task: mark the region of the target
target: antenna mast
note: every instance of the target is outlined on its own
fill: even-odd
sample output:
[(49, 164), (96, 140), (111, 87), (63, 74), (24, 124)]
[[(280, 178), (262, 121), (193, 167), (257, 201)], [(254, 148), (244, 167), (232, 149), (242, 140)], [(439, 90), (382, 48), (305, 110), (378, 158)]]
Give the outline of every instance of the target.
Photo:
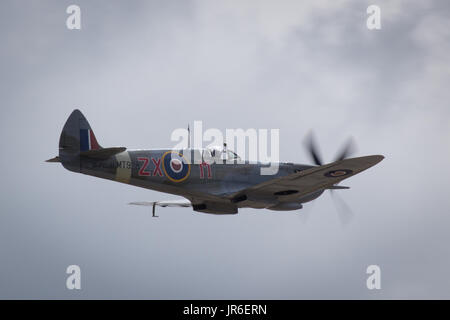
[(188, 149), (190, 149), (191, 142), (190, 133), (190, 128), (188, 123), (188, 130), (187, 128), (188, 132)]

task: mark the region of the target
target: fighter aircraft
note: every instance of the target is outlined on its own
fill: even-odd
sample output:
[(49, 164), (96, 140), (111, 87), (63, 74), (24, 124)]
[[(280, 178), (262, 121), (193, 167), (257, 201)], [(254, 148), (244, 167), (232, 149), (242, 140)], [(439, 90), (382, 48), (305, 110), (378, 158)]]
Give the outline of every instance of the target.
[(372, 167), (383, 159), (383, 155), (374, 155), (355, 158), (347, 158), (351, 148), (347, 146), (333, 163), (323, 164), (312, 137), (306, 145), (316, 166), (281, 162), (275, 175), (261, 175), (261, 167), (266, 165), (259, 162), (241, 161), (238, 155), (224, 145), (216, 147), (199, 149), (191, 148), (180, 150), (168, 149), (128, 150), (124, 147), (112, 147), (104, 148), (100, 146), (87, 120), (79, 110), (74, 110), (64, 125), (59, 142), (59, 155), (46, 162), (60, 162), (67, 170), (180, 196), (185, 199), (170, 201), (133, 202), (129, 204), (151, 206), (155, 217), (155, 206), (168, 207), (192, 207), (194, 211), (213, 214), (237, 214), (239, 208), (253, 208), (283, 211), (302, 209), (303, 203), (316, 199), (326, 190), (350, 188), (338, 185), (341, 181)]

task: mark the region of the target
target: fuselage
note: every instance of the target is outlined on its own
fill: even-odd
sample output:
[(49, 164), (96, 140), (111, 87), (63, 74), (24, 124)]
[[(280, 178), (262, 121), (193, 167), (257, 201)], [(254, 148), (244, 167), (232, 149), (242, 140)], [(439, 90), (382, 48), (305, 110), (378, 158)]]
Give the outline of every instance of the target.
[(188, 206), (199, 212), (218, 214), (237, 214), (239, 208), (266, 208), (272, 210), (286, 211), (301, 209), (303, 203), (313, 200), (318, 197), (327, 189), (347, 189), (336, 185), (341, 181), (350, 177), (380, 162), (384, 157), (380, 155), (368, 156), (356, 158), (346, 158), (348, 151), (343, 152), (336, 161), (328, 164), (322, 164), (312, 143), (310, 151), (317, 166), (288, 163), (264, 163), (253, 161), (242, 161), (238, 155), (228, 148), (226, 142), (221, 146), (209, 146), (205, 148), (189, 148), (181, 150), (168, 149), (128, 150), (124, 147), (101, 147), (89, 123), (79, 109), (72, 111), (64, 126), (59, 139), (59, 154), (47, 162), (59, 162), (68, 170), (139, 187), (176, 195), (186, 198), (182, 200), (178, 199), (176, 204), (167, 201), (145, 202), (152, 205), (154, 210), (156, 203), (160, 206)]
[[(160, 149), (152, 150), (128, 150), (117, 154), (106, 159), (98, 159), (86, 157), (73, 158), (69, 161), (63, 161), (63, 165), (69, 170), (101, 178), (117, 181), (135, 186), (185, 197), (195, 203), (196, 199), (204, 199), (209, 197), (215, 201), (219, 199), (229, 202), (229, 197), (239, 191), (278, 177), (284, 176), (313, 167), (314, 166), (290, 163), (278, 163), (278, 169), (275, 174), (261, 174), (261, 168), (267, 168), (268, 164), (258, 162), (242, 161), (238, 158), (234, 159), (214, 159), (204, 156), (204, 152), (192, 149), (182, 150)], [(249, 200), (236, 202), (238, 207), (247, 207), (262, 208), (277, 205), (277, 199), (266, 199), (262, 202), (257, 199), (253, 201)], [(286, 204), (279, 206), (279, 210), (291, 210), (298, 209), (300, 204), (317, 198), (324, 191), (320, 191), (302, 198), (292, 205)]]

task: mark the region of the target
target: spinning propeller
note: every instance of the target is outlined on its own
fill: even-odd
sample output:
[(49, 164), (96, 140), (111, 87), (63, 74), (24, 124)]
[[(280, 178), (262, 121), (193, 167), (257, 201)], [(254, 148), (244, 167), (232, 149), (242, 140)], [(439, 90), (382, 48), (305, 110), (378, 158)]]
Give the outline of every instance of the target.
[[(346, 224), (350, 222), (354, 215), (351, 209), (341, 197), (337, 193), (333, 192), (333, 189), (349, 189), (349, 187), (338, 186), (336, 183), (330, 191), (333, 200), (341, 222), (342, 224)], [(305, 144), (307, 150), (314, 164), (318, 166), (323, 165), (322, 159), (320, 155), (319, 150), (315, 141), (312, 131), (307, 137)], [(353, 139), (349, 138), (347, 142), (343, 146), (336, 156), (334, 161), (339, 161), (343, 160), (347, 158), (354, 153), (355, 153), (356, 149)]]

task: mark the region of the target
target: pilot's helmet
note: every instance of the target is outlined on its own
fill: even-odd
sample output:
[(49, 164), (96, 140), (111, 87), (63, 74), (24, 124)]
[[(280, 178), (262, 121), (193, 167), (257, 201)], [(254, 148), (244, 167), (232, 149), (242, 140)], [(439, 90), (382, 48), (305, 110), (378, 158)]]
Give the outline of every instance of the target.
[(222, 147), (218, 146), (212, 146), (210, 147), (209, 148), (210, 152), (212, 157), (220, 157), (222, 153), (223, 149)]

